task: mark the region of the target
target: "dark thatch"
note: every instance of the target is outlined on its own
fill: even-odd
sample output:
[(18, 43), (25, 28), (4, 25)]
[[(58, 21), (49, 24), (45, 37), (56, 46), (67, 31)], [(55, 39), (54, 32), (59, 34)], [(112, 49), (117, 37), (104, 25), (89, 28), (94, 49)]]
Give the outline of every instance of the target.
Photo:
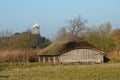
[(61, 41), (57, 41), (53, 43), (47, 47), (42, 51), (39, 53), (37, 54), (40, 56), (57, 56), (69, 51), (76, 49), (92, 49), (102, 52), (100, 53), (104, 53), (89, 43), (85, 41), (65, 41), (59, 42)]

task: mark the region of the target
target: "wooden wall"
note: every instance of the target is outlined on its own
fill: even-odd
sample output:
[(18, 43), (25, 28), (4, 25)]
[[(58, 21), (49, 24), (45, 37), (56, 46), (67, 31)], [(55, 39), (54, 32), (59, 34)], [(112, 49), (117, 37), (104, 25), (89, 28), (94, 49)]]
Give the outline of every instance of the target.
[(88, 49), (75, 49), (77, 50), (73, 50), (64, 54), (60, 55), (59, 60), (60, 63), (66, 63), (79, 62), (84, 63), (85, 62), (89, 62), (102, 63), (103, 61), (103, 54), (102, 54), (99, 52), (94, 50)]
[(103, 63), (104, 57), (103, 59), (103, 54), (98, 51), (89, 49), (77, 49), (70, 51), (66, 53), (62, 54), (59, 56), (39, 56), (38, 59), (39, 62), (43, 62), (54, 63), (79, 63), (77, 62), (82, 63), (92, 63), (90, 62), (97, 63)]

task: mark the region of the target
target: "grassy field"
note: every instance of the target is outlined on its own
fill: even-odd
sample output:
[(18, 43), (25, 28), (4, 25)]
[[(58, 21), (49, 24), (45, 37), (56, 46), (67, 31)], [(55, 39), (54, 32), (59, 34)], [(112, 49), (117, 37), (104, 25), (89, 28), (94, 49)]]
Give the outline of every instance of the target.
[(71, 65), (65, 64), (50, 64), (34, 63), (0, 63), (0, 80), (120, 80), (120, 63), (116, 63), (102, 64), (76, 64), (72, 65), (71, 63)]

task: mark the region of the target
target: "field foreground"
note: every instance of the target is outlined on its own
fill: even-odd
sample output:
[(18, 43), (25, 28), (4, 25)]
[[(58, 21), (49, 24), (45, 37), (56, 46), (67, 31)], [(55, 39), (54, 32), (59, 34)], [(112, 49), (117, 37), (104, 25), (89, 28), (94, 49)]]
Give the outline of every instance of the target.
[(120, 80), (120, 63), (103, 64), (83, 64), (85, 65), (77, 64), (72, 65), (64, 64), (50, 64), (34, 63), (1, 63), (0, 66), (0, 80)]

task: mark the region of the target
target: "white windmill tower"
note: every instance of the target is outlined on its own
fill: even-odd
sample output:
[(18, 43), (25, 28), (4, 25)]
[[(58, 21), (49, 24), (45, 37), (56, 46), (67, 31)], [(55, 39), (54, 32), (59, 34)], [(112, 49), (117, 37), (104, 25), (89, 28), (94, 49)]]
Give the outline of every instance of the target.
[(37, 23), (33, 25), (32, 30), (32, 34), (40, 34), (40, 29), (39, 31), (40, 28), (39, 23), (38, 25)]

